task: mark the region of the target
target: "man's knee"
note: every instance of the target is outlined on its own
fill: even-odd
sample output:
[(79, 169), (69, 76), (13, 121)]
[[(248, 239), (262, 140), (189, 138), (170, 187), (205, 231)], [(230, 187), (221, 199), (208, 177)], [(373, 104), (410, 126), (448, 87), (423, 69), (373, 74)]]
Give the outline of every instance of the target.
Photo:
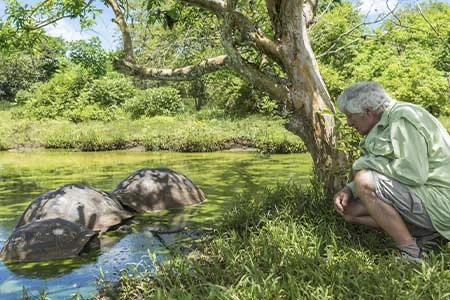
[(376, 200), (375, 193), (375, 184), (374, 179), (372, 173), (372, 171), (364, 169), (357, 172), (354, 177), (355, 189), (356, 196), (361, 199), (364, 203), (367, 201), (374, 201)]

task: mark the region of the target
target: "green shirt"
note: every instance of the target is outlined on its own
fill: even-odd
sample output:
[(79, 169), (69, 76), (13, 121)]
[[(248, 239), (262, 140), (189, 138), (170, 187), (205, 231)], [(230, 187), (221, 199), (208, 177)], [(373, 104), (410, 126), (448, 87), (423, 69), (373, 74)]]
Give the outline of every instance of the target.
[[(394, 102), (383, 114), (380, 120), (372, 129), (360, 145), (362, 156), (353, 163), (353, 170), (370, 169), (374, 170), (409, 186), (414, 193), (422, 200), (436, 230), (446, 238), (450, 240), (450, 136), (447, 131), (438, 120), (423, 108), (409, 103), (399, 102)], [(354, 195), (354, 181), (348, 184)]]

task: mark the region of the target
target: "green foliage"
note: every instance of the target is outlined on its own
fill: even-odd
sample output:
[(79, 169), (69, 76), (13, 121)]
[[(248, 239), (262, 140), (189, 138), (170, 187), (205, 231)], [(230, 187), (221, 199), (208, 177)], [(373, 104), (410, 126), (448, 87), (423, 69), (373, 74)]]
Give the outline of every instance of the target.
[(121, 105), (126, 101), (134, 96), (136, 91), (132, 83), (129, 78), (119, 73), (111, 72), (107, 76), (94, 80), (85, 86), (80, 95), (80, 100), (78, 101), (88, 104), (98, 103), (104, 106)]
[(131, 81), (126, 76), (112, 72), (114, 73), (109, 73), (105, 76), (94, 80), (85, 85), (79, 96), (75, 101), (74, 111), (67, 112), (66, 116), (72, 121), (77, 122), (92, 120), (110, 121), (121, 118), (122, 114), (120, 107), (129, 99), (130, 99), (135, 95), (136, 91)]
[(86, 5), (87, 1), (83, 0), (69, 1), (62, 0), (50, 1), (43, 1), (32, 4), (24, 3), (14, 0), (5, 0), (6, 5), (5, 10), (8, 21), (12, 23), (14, 27), (26, 31), (31, 31), (35, 29), (43, 27), (45, 24), (55, 22), (63, 17), (72, 16), (78, 16), (80, 19), (80, 24), (82, 28), (86, 28), (94, 24), (96, 15), (100, 13), (101, 10), (92, 5)]
[(362, 26), (357, 27), (355, 26), (361, 22), (361, 18), (349, 2), (342, 4), (334, 4), (335, 7), (322, 16), (314, 25), (310, 30), (311, 45), (316, 53), (320, 58), (322, 62), (342, 72), (346, 72), (343, 66), (351, 62), (357, 53), (360, 43), (360, 39), (364, 29)]
[(123, 113), (121, 107), (126, 100), (132, 98), (135, 93), (135, 89), (131, 81), (123, 75), (115, 73), (110, 73), (106, 76), (96, 79), (92, 79), (84, 68), (74, 67), (70, 67), (57, 74), (49, 82), (36, 84), (28, 91), (21, 91), (16, 98), (17, 103), (21, 106), (15, 112), (15, 118), (24, 118), (40, 120), (43, 119), (67, 119), (76, 122), (92, 120), (98, 120), (107, 121), (123, 118)]
[[(337, 139), (336, 142), (338, 149), (346, 153), (347, 153), (349, 159), (349, 163), (351, 163), (357, 159), (360, 155), (360, 150), (359, 145), (363, 138), (355, 129), (348, 126), (347, 124), (347, 120), (346, 116), (342, 113), (338, 112), (335, 119), (335, 131)], [(351, 170), (351, 168), (349, 165), (348, 169)]]
[(438, 57), (437, 63), (437, 67), (445, 72), (447, 76), (450, 76), (450, 31), (448, 31), (444, 46)]
[(450, 116), (441, 116), (439, 119), (440, 121), (443, 125), (448, 131), (450, 134)]
[(180, 96), (178, 90), (170, 87), (161, 87), (159, 88), (154, 88), (141, 91), (134, 97), (125, 102), (124, 106), (124, 110), (130, 113), (133, 119), (137, 119), (143, 117), (151, 117), (159, 115), (164, 115), (168, 116), (180, 113), (183, 109), (183, 104)]
[(198, 152), (215, 151), (240, 148), (257, 150), (263, 154), (280, 153), (294, 153), (305, 152), (306, 148), (299, 138), (284, 128), (282, 119), (269, 119), (255, 116), (243, 119), (230, 119), (222, 116), (221, 119), (199, 119), (195, 116), (184, 115), (177, 117), (161, 116), (150, 118), (144, 118), (132, 121), (127, 119), (107, 122), (94, 121), (84, 122), (76, 124), (67, 120), (12, 120), (10, 110), (15, 108), (8, 108), (8, 111), (0, 111), (0, 117), (4, 122), (0, 123), (0, 143), (5, 150), (26, 145), (33, 147), (39, 146), (47, 148), (64, 149), (75, 149), (86, 151), (112, 150), (136, 147), (140, 147), (147, 150), (164, 150)]
[(15, 113), (16, 118), (45, 119), (54, 119), (64, 117), (75, 109), (75, 103), (88, 79), (86, 75), (81, 69), (73, 68), (65, 68), (62, 73), (57, 73), (51, 80), (45, 83), (38, 83), (33, 87), (31, 93), (21, 93), (18, 99), (22, 105)]
[(224, 72), (218, 72), (208, 75), (207, 80), (208, 103), (211, 105), (224, 110), (226, 113), (237, 116), (243, 116), (258, 113), (269, 115), (278, 115), (279, 109), (276, 103), (266, 95), (260, 92), (247, 82), (246, 82), (229, 72)]
[(0, 99), (12, 101), (19, 90), (27, 89), (36, 82), (42, 82), (48, 80), (64, 63), (63, 55), (65, 50), (62, 42), (60, 39), (49, 37), (41, 32), (35, 33), (33, 37), (27, 35), (9, 26), (8, 24), (0, 22), (0, 65), (2, 66), (0, 70)]
[[(380, 82), (392, 96), (398, 100), (419, 104), (437, 116), (449, 114), (450, 101), (448, 93), (448, 84), (446, 70), (446, 61), (449, 47), (445, 40), (450, 29), (450, 25), (447, 21), (450, 17), (450, 5), (443, 3), (432, 3), (423, 6), (422, 13), (415, 8), (405, 8), (396, 14), (396, 18), (388, 19), (378, 28), (372, 29), (366, 28), (343, 35), (352, 26), (357, 23), (359, 19), (347, 4), (337, 6), (321, 18), (311, 31), (312, 43), (315, 53), (319, 54), (319, 62), (322, 74), (332, 97), (336, 98), (341, 92), (343, 87), (360, 80), (374, 80)], [(343, 49), (336, 53), (332, 51), (326, 56), (320, 56), (322, 49), (330, 49), (334, 47)], [(342, 35), (342, 39), (337, 38)]]
[(102, 48), (100, 39), (98, 37), (94, 37), (88, 41), (81, 40), (70, 43), (69, 51), (69, 55), (70, 59), (73, 63), (78, 64), (87, 70), (95, 77), (99, 77), (105, 75), (107, 71), (108, 55), (106, 51)]
[(429, 56), (429, 53), (423, 53), (418, 46), (417, 51), (410, 50), (408, 54), (401, 57), (394, 63), (390, 64), (376, 80), (382, 84), (397, 100), (415, 103), (420, 105), (436, 116), (449, 114), (450, 110), (450, 101), (448, 91), (448, 83), (442, 72), (436, 69), (433, 65), (434, 58)]

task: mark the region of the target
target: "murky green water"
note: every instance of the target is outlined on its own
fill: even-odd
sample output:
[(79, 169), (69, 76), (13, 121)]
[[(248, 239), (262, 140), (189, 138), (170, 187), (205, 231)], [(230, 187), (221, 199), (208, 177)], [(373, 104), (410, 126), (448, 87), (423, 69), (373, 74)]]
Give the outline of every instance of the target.
[[(49, 151), (34, 151), (30, 152), (0, 152), (0, 248), (6, 241), (24, 210), (35, 197), (64, 184), (73, 183), (82, 183), (108, 192), (113, 190), (119, 182), (138, 169), (146, 167), (167, 167), (185, 175), (204, 190), (208, 198), (206, 202), (200, 205), (140, 215), (135, 220), (136, 224), (132, 226), (132, 233), (112, 232), (101, 238), (102, 246), (100, 250), (93, 250), (87, 255), (74, 259), (37, 263), (0, 263), (0, 299), (21, 299), (23, 286), (36, 296), (40, 289), (46, 289), (51, 299), (70, 299), (70, 295), (76, 293), (86, 298), (96, 292), (96, 281), (102, 271), (106, 280), (116, 280), (121, 270), (138, 263), (151, 264), (148, 257), (148, 250), (157, 252), (164, 249), (163, 244), (172, 244), (185, 237), (186, 233), (180, 234), (165, 234), (155, 237), (148, 228), (158, 226), (166, 226), (170, 228), (186, 226), (194, 230), (213, 227), (219, 222), (221, 213), (233, 205), (237, 194), (245, 192), (258, 193), (263, 191), (265, 186), (288, 181), (307, 182), (310, 172), (311, 160), (308, 154), (276, 155), (263, 157), (253, 152), (225, 152), (201, 154), (172, 153), (162, 152), (154, 153), (130, 151), (99, 152), (91, 153)], [(165, 259), (162, 254), (156, 258)]]

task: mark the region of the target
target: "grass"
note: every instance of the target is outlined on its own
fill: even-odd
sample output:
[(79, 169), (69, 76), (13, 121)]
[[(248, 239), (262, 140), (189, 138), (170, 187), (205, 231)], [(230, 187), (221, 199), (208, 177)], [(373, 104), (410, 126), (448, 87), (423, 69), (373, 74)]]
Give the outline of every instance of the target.
[(269, 119), (255, 116), (233, 120), (228, 118), (201, 120), (195, 115), (185, 115), (174, 117), (157, 117), (132, 121), (128, 120), (122, 120), (111, 122), (89, 122), (76, 124), (63, 120), (35, 121), (23, 120), (12, 120), (10, 111), (0, 109), (0, 116), (3, 121), (0, 125), (0, 150), (27, 147), (38, 147), (62, 149), (75, 149), (83, 151), (95, 151), (125, 149), (140, 146), (149, 151), (167, 150), (185, 152), (206, 152), (223, 150), (235, 148), (255, 148), (265, 153), (294, 153), (305, 152), (306, 148), (301, 140), (283, 127), (283, 119)]
[(324, 201), (319, 185), (299, 186), (292, 182), (268, 190), (264, 199), (256, 199), (249, 195), (243, 196), (236, 208), (226, 213), (220, 230), (188, 255), (174, 255), (170, 260), (157, 264), (155, 272), (152, 268), (136, 273), (132, 268), (122, 274), (120, 282), (114, 287), (104, 290), (116, 299), (447, 299), (450, 295), (450, 251), (445, 245), (440, 254), (432, 255), (427, 264), (417, 265), (396, 261), (392, 242), (383, 234), (345, 223), (333, 210), (331, 201)]

